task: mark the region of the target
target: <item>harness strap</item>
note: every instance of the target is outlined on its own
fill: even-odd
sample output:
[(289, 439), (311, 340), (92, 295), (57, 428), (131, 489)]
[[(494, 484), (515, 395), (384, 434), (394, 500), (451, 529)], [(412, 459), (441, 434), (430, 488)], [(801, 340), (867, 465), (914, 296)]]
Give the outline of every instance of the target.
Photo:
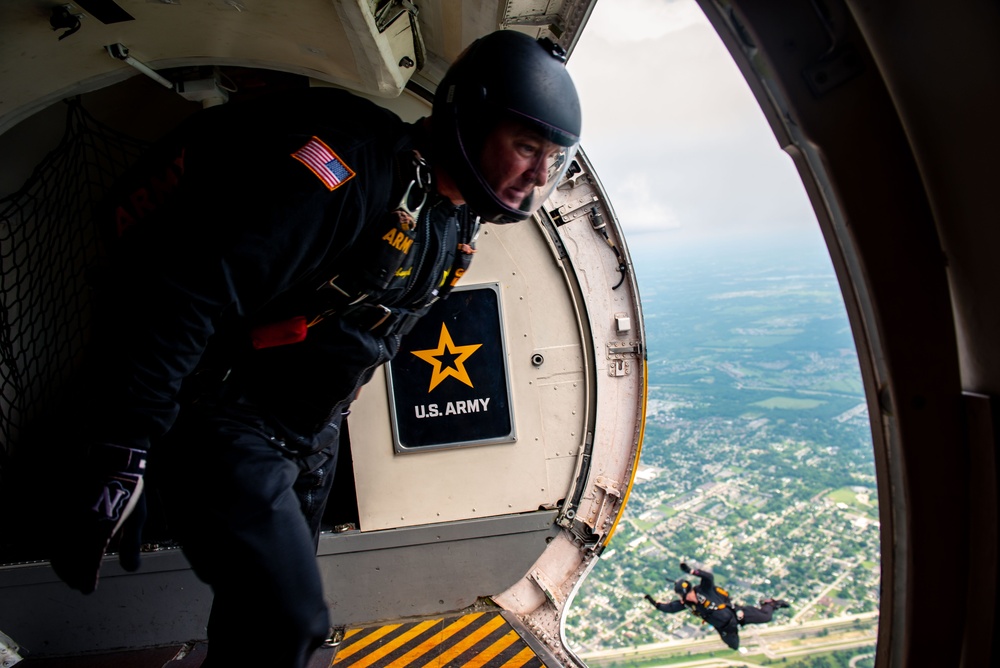
[(406, 334), (411, 330), (420, 317), (421, 313), (406, 309), (392, 308), (379, 304), (360, 304), (347, 310), (338, 316), (353, 326), (363, 330), (370, 331), (380, 336), (386, 336), (394, 334)]
[(356, 328), (382, 336), (408, 333), (431, 304), (449, 293), (465, 272), (471, 262), (479, 226), (479, 217), (471, 220), (466, 211), (459, 223), (459, 235), (455, 258), (442, 283), (434, 290), (428, 303), (415, 305), (411, 308), (391, 307), (373, 302), (390, 284), (398, 276), (416, 237), (418, 223), (432, 186), (430, 167), (417, 150), (408, 152), (408, 161), (401, 155), (397, 162), (399, 169), (409, 177), (395, 208), (385, 213), (379, 221), (378, 253), (359, 271), (326, 279), (316, 288), (312, 307), (304, 309), (312, 313), (254, 327), (249, 335), (255, 350), (301, 342), (307, 338), (309, 328), (332, 316), (337, 316)]

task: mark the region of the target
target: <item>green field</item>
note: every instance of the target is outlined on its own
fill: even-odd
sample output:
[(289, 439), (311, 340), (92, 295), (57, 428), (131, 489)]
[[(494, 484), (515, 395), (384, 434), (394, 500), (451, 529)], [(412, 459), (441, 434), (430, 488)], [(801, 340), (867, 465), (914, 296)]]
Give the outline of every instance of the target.
[(866, 504), (860, 501), (857, 493), (850, 488), (845, 487), (832, 491), (827, 497), (835, 503), (843, 503), (853, 510), (857, 512), (865, 514), (876, 520), (878, 516), (878, 509), (877, 496), (874, 490), (868, 490), (868, 503)]

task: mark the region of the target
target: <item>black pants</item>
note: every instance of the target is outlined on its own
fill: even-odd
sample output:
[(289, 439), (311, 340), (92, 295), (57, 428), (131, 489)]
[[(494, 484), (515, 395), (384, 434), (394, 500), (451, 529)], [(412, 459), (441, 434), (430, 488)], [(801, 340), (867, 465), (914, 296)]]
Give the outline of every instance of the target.
[(774, 607), (771, 603), (764, 603), (761, 607), (747, 606), (734, 606), (737, 613), (737, 620), (741, 626), (749, 624), (760, 624), (770, 622), (772, 619)]
[(316, 555), (320, 522), (335, 474), (340, 418), (330, 424), (310, 443), (318, 452), (307, 458), (296, 456), (264, 421), (238, 409), (217, 412), (195, 409), (184, 410), (166, 440), (151, 451), (148, 476), (154, 489), (162, 498), (169, 525), (198, 577), (213, 587), (214, 598), (208, 627), (209, 651), (205, 666), (261, 665), (302, 668), (329, 633), (329, 621)]
[[(721, 638), (731, 649), (738, 650), (740, 645), (739, 627), (749, 624), (760, 624), (770, 622), (775, 608), (771, 603), (766, 603), (760, 607), (736, 605), (732, 609), (730, 618), (716, 628)], [(713, 619), (717, 624), (719, 619)]]
[[(712, 619), (713, 625), (724, 643), (733, 649), (740, 649), (740, 627), (749, 624), (765, 624), (770, 621), (774, 613), (774, 606), (768, 602), (758, 608), (748, 605), (735, 605), (730, 611), (729, 607), (724, 611), (718, 611)], [(721, 612), (727, 612), (728, 616), (722, 619)]]

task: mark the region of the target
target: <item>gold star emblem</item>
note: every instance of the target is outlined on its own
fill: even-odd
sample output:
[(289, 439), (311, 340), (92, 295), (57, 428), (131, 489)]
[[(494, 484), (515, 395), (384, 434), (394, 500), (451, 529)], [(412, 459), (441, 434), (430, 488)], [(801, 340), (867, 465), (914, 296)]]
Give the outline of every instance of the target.
[(434, 367), (428, 392), (431, 391), (447, 377), (452, 377), (469, 386), (474, 387), (465, 368), (464, 363), (483, 344), (473, 344), (461, 346), (456, 346), (445, 324), (443, 322), (437, 348), (410, 352), (414, 355), (428, 363)]

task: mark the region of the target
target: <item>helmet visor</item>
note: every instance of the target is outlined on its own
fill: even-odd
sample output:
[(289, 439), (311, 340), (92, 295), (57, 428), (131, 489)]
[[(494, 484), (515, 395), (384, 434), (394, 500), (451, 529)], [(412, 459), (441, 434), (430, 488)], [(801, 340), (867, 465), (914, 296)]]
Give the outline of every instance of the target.
[(552, 142), (532, 127), (520, 122), (506, 120), (500, 122), (485, 139), (480, 156), (480, 166), (481, 178), (498, 204), (509, 213), (509, 219), (526, 219), (538, 210), (563, 178), (576, 152), (577, 144), (565, 146)]
[[(522, 213), (527, 217), (535, 213), (549, 197), (553, 191), (562, 180), (576, 152), (577, 144), (569, 147), (556, 146), (544, 158), (540, 159), (536, 167), (538, 176), (532, 185), (522, 195), (520, 190), (497, 192), (497, 196), (506, 204)], [(505, 198), (513, 196), (513, 200)]]

